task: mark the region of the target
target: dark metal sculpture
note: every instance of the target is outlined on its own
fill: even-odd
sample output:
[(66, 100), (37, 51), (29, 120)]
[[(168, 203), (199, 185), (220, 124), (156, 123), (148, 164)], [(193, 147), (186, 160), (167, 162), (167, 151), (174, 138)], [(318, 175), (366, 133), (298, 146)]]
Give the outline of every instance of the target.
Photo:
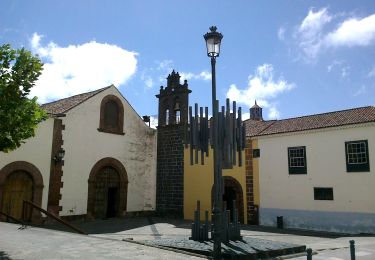
[[(230, 240), (234, 241), (243, 239), (241, 235), (240, 236), (240, 231), (238, 217), (239, 219), (238, 213), (238, 209), (236, 208), (233, 209), (232, 222), (231, 221), (231, 211), (226, 209), (226, 205), (225, 204), (222, 213), (222, 219), (223, 235), (221, 241), (227, 244)], [(208, 212), (206, 209), (205, 214), (204, 223), (201, 223), (200, 210), (201, 212), (200, 206), (200, 202), (198, 199), (197, 203), (197, 207), (194, 213), (194, 221), (191, 226), (191, 236), (189, 239), (196, 241), (200, 241), (200, 242), (209, 240), (209, 231), (208, 216)], [(211, 239), (215, 239), (213, 233), (211, 233)], [(237, 201), (233, 200), (233, 205), (235, 205)], [(215, 226), (211, 225), (211, 230), (213, 230)]]
[(197, 208), (195, 212), (194, 213), (194, 221), (192, 224), (192, 229), (191, 227), (192, 232), (192, 236), (190, 238), (191, 240), (198, 241), (208, 241), (209, 239), (209, 234), (208, 216), (208, 212), (206, 209), (205, 214), (205, 219), (204, 224), (201, 224), (200, 217), (200, 202), (198, 199), (197, 204)]
[[(238, 214), (238, 210), (237, 208), (233, 208), (233, 220), (234, 221), (230, 222), (231, 211), (226, 209), (226, 206), (224, 206), (223, 215), (223, 225), (224, 231), (223, 242), (228, 243), (231, 239), (232, 241), (241, 240), (242, 238), (241, 234), (240, 236), (240, 231), (238, 218), (239, 218)], [(236, 205), (236, 201), (234, 200), (232, 205)]]
[[(218, 139), (218, 145), (217, 150), (220, 156), (222, 169), (226, 169), (231, 168), (236, 165), (238, 159), (238, 166), (242, 166), (243, 161), (241, 153), (245, 147), (245, 132), (244, 125), (242, 121), (242, 115), (241, 106), (236, 113), (236, 102), (233, 100), (232, 110), (230, 107), (230, 100), (226, 98), (226, 107), (222, 106), (221, 108), (221, 112), (218, 111), (218, 127), (217, 131)], [(214, 118), (208, 119), (208, 109), (206, 106), (203, 114), (203, 107), (198, 108), (198, 104), (196, 102), (194, 116), (192, 106), (189, 106), (189, 122), (185, 143), (190, 145), (190, 165), (199, 164), (199, 157), (201, 165), (204, 165), (204, 156), (209, 157), (209, 144), (214, 150), (213, 138), (215, 134)]]

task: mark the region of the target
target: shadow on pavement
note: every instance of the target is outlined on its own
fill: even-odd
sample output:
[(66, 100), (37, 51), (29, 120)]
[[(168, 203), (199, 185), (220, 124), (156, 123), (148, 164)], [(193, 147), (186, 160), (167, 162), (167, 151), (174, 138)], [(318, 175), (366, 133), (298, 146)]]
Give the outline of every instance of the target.
[[(78, 221), (70, 221), (70, 223), (86, 232), (86, 233), (91, 234), (115, 233), (118, 232), (133, 229), (150, 225), (149, 220), (145, 217), (121, 217), (123, 218), (118, 218), (98, 219), (90, 221), (86, 221), (82, 220)], [(38, 227), (62, 231), (73, 232), (72, 230), (58, 223), (54, 223), (52, 224), (46, 224)]]
[[(89, 221), (79, 220), (81, 221), (70, 221), (70, 223), (88, 233), (89, 234), (94, 234), (115, 233), (147, 226), (155, 227), (154, 224), (163, 223), (173, 225), (177, 228), (190, 229), (193, 221), (173, 218), (164, 218), (159, 216), (155, 217), (129, 217), (100, 219)], [(374, 234), (349, 234), (329, 232), (286, 228), (282, 229), (274, 227), (251, 225), (241, 225), (241, 230), (248, 231), (266, 232), (268, 233), (285, 234), (314, 237), (331, 238), (358, 236), (374, 237)], [(38, 227), (73, 232), (75, 232), (60, 224), (56, 223), (57, 224), (47, 224)], [(151, 230), (155, 233), (159, 233), (153, 230)]]
[(0, 260), (11, 260), (11, 259), (5, 252), (1, 251), (0, 252)]
[[(292, 229), (286, 228), (280, 229), (280, 228), (264, 226), (252, 225), (241, 225), (241, 230), (254, 231), (272, 233), (284, 234), (288, 234), (302, 236), (320, 237), (325, 238), (336, 238), (352, 236), (353, 235), (343, 233), (339, 233), (320, 231), (307, 230), (299, 229)], [(358, 236), (360, 235), (355, 235)]]

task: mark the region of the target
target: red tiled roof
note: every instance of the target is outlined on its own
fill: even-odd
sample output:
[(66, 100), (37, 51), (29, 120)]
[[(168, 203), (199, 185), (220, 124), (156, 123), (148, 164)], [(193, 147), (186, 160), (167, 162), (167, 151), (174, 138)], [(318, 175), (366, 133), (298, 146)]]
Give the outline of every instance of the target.
[(58, 114), (65, 113), (69, 110), (78, 105), (97, 94), (111, 87), (112, 86), (109, 86), (104, 88), (89, 92), (76, 95), (66, 98), (48, 103), (41, 105), (41, 106), (47, 113), (52, 114)]
[(244, 121), (245, 126), (246, 136), (255, 136), (257, 135), (270, 126), (276, 121), (274, 120), (269, 121), (265, 121), (253, 120), (249, 119)]
[(320, 114), (280, 120), (268, 121), (245, 120), (246, 134), (248, 136), (260, 136), (277, 134), (309, 130), (333, 127), (371, 122), (375, 122), (375, 107), (372, 106), (364, 107), (345, 110)]

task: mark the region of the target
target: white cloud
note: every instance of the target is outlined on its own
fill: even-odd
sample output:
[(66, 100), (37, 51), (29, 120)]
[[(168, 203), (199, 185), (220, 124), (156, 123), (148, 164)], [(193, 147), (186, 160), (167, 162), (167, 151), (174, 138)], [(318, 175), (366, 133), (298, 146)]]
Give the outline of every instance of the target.
[(156, 129), (156, 128), (158, 125), (158, 115), (153, 115), (151, 116), (150, 117), (150, 127)]
[(370, 77), (375, 77), (375, 65), (370, 71), (368, 74), (368, 78), (369, 77), (372, 78)]
[(278, 39), (282, 41), (285, 39), (285, 33), (286, 29), (284, 27), (280, 27), (278, 31), (278, 32), (277, 36), (278, 34)]
[(299, 45), (305, 55), (309, 59), (314, 59), (317, 55), (322, 45), (323, 31), (324, 26), (331, 21), (332, 17), (328, 13), (327, 9), (325, 8), (315, 12), (311, 9), (308, 14), (304, 19), (299, 27), (297, 31), (297, 36), (299, 43)]
[(249, 76), (248, 81), (248, 86), (244, 89), (239, 89), (236, 85), (232, 84), (229, 89), (227, 93), (227, 97), (238, 102), (246, 105), (249, 107), (253, 106), (256, 100), (260, 106), (269, 110), (268, 118), (275, 118), (281, 116), (277, 109), (276, 104), (273, 100), (280, 94), (288, 91), (294, 88), (296, 84), (289, 83), (285, 80), (281, 78), (274, 80), (274, 70), (272, 64), (263, 64), (257, 68), (254, 74)]
[(300, 50), (301, 50), (306, 61), (314, 61), (323, 50), (339, 47), (367, 46), (375, 42), (375, 14), (362, 18), (356, 18), (350, 17), (340, 21), (337, 20), (343, 17), (343, 15), (331, 15), (326, 7), (316, 11), (310, 9), (307, 15), (295, 31), (294, 37)]
[(271, 107), (270, 107), (268, 115), (269, 118), (274, 119), (280, 118), (280, 112), (275, 108), (277, 107), (273, 106)]
[(246, 120), (250, 118), (250, 113), (248, 112), (244, 113), (242, 113), (242, 120)]
[(171, 60), (164, 60), (160, 62), (159, 63), (157, 69), (160, 70), (172, 70), (173, 61)]
[(341, 75), (343, 78), (347, 77), (350, 73), (349, 74), (350, 67), (348, 66), (341, 68)]
[(141, 76), (141, 80), (143, 81), (147, 88), (149, 88), (149, 89), (153, 87), (154, 83), (152, 77), (148, 75), (147, 76), (145, 72), (143, 72)]
[(44, 63), (44, 69), (35, 86), (30, 93), (31, 96), (38, 96), (41, 103), (97, 89), (113, 84), (117, 87), (125, 83), (135, 74), (137, 66), (137, 53), (125, 50), (115, 45), (98, 43), (93, 41), (79, 45), (70, 45), (66, 47), (61, 47), (53, 42), (51, 42), (44, 46), (40, 43), (42, 36), (34, 32), (30, 42), (33, 52), (37, 53), (42, 59)]
[(156, 69), (149, 69), (152, 71), (157, 71), (162, 74), (157, 77), (159, 82), (162, 84), (165, 84), (167, 75), (171, 73), (173, 69), (180, 74), (180, 81), (182, 84), (184, 80), (189, 80), (187, 81), (194, 80), (202, 80), (206, 81), (211, 80), (211, 73), (207, 71), (202, 71), (198, 73), (190, 72), (179, 71), (174, 68), (174, 62), (171, 60), (167, 59), (156, 63), (158, 64), (157, 65)]
[(311, 8), (308, 13), (308, 14), (304, 19), (299, 27), (299, 31), (303, 34), (304, 37), (309, 38), (314, 37), (322, 31), (323, 26), (331, 21), (332, 17), (328, 13), (327, 9), (325, 8), (324, 8), (316, 12), (314, 12)]
[(353, 18), (347, 20), (341, 23), (336, 30), (327, 34), (325, 38), (325, 45), (336, 47), (343, 46), (353, 47), (351, 46), (367, 46), (371, 44), (375, 39), (375, 14), (366, 17), (361, 19)]
[(327, 66), (327, 71), (328, 73), (332, 73), (335, 71), (339, 71), (340, 74), (342, 78), (349, 76), (350, 72), (350, 66), (346, 65), (346, 62), (343, 60), (334, 60), (331, 64)]
[(206, 71), (199, 72), (201, 73), (196, 74), (189, 72), (183, 72), (179, 73), (181, 77), (181, 80), (184, 81), (185, 79), (188, 80), (194, 79), (197, 80), (205, 80), (203, 81), (211, 80), (211, 73), (210, 73)]
[(352, 95), (355, 97), (366, 94), (367, 93), (367, 89), (365, 85), (363, 85)]

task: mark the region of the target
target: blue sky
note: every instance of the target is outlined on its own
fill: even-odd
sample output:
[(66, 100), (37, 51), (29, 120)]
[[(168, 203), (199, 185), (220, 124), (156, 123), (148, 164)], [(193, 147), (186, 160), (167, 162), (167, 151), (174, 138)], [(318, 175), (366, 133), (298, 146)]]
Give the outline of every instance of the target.
[(174, 69), (187, 79), (191, 89), (190, 104), (197, 102), (203, 106), (210, 106), (211, 91), (210, 62), (207, 56), (203, 36), (211, 25), (216, 25), (223, 36), (222, 51), (217, 61), (217, 96), (222, 104), (226, 97), (236, 99), (246, 113), (255, 100), (264, 108), (263, 114), (265, 119), (280, 119), (370, 105), (375, 104), (375, 0), (349, 1), (219, 1), (67, 1), (33, 1), (3, 0), (0, 11), (0, 44), (9, 43), (15, 48), (25, 47), (39, 55), (45, 64), (44, 71), (32, 93), (38, 96), (41, 103), (115, 84), (140, 115), (157, 115), (157, 104), (156, 95), (161, 85), (165, 85), (167, 75)]

